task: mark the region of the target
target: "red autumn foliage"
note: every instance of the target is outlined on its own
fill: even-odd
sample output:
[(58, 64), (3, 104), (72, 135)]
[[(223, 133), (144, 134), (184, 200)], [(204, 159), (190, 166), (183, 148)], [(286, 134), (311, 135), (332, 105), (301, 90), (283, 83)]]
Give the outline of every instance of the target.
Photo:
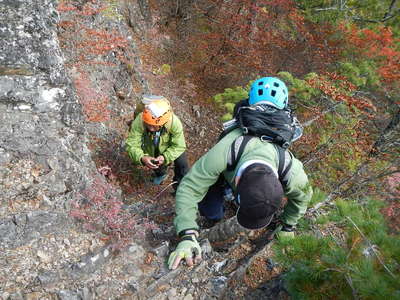
[(398, 85), (400, 81), (400, 52), (397, 45), (400, 41), (400, 39), (395, 38), (390, 27), (381, 26), (375, 31), (367, 28), (361, 29), (354, 25), (349, 28), (342, 26), (341, 28), (345, 33), (347, 42), (361, 55), (370, 58), (374, 58), (379, 64), (378, 72), (386, 84)]
[[(376, 111), (375, 106), (371, 102), (366, 99), (351, 96), (351, 92), (355, 91), (356, 87), (343, 77), (336, 74), (327, 72), (325, 75), (327, 77), (320, 76), (320, 77), (307, 80), (308, 83), (314, 88), (321, 90), (324, 94), (328, 96), (332, 99), (339, 102), (343, 102), (350, 106), (354, 106), (363, 111)], [(339, 87), (337, 87), (333, 84), (334, 82), (338, 84)]]
[(106, 67), (114, 66), (115, 62), (114, 55), (120, 62), (124, 60), (124, 52), (128, 45), (128, 41), (120, 33), (115, 30), (94, 29), (87, 27), (92, 16), (100, 13), (107, 8), (107, 4), (102, 3), (102, 1), (92, 0), (83, 4), (78, 1), (61, 1), (58, 6), (58, 10), (66, 19), (58, 23), (61, 33), (59, 37), (61, 47), (68, 48), (71, 54), (68, 58), (67, 65), (74, 67), (77, 71), (74, 82), (78, 97), (83, 109), (83, 112), (89, 122), (104, 122), (110, 120), (109, 98), (104, 91), (108, 88), (108, 83), (104, 82), (101, 88), (95, 87), (88, 74), (84, 71), (82, 66), (88, 67), (92, 65), (102, 65)]
[(99, 92), (93, 87), (88, 75), (84, 71), (80, 71), (78, 77), (74, 79), (75, 86), (79, 100), (83, 108), (83, 112), (89, 122), (101, 122), (108, 121), (110, 118), (109, 100), (106, 96)]
[(125, 246), (132, 238), (137, 221), (134, 215), (123, 209), (123, 203), (115, 196), (115, 191), (112, 186), (99, 176), (96, 176), (92, 184), (89, 186), (78, 195), (78, 199), (72, 203), (72, 208), (70, 212), (71, 216), (82, 221), (87, 230), (99, 230), (108, 237), (106, 239), (111, 241), (114, 249), (119, 249)]
[(388, 225), (395, 233), (400, 233), (400, 201), (399, 203), (400, 195), (400, 173), (396, 173), (386, 179), (386, 183), (389, 194), (389, 199), (387, 199), (388, 205), (382, 211), (388, 223)]
[(57, 11), (61, 13), (72, 12), (73, 12), (78, 15), (85, 16), (90, 16), (95, 15), (99, 13), (104, 10), (107, 6), (101, 3), (101, 1), (92, 0), (82, 5), (80, 5), (80, 3), (72, 1), (67, 2), (61, 1), (59, 3), (57, 7)]
[(313, 71), (324, 70), (331, 63), (340, 57), (341, 42), (332, 34), (336, 30), (328, 25), (317, 25), (307, 22), (297, 9), (294, 1), (289, 0), (271, 1), (259, 1), (243, 0), (231, 2), (208, 0), (194, 7), (202, 17), (190, 24), (185, 23), (187, 33), (180, 34), (175, 45), (184, 44), (184, 48), (172, 50), (171, 60), (175, 61), (175, 69), (182, 70), (191, 70), (191, 77), (198, 78), (209, 87), (229, 86), (246, 83), (256, 75), (275, 74), (279, 71), (286, 70), (298, 76)]
[(80, 32), (82, 36), (79, 42), (76, 43), (76, 47), (80, 50), (80, 62), (89, 62), (95, 58), (99, 56), (104, 56), (111, 52), (116, 52), (118, 56), (122, 50), (126, 48), (128, 43), (126, 39), (116, 31), (108, 32), (101, 30), (97, 30), (86, 28), (82, 28)]

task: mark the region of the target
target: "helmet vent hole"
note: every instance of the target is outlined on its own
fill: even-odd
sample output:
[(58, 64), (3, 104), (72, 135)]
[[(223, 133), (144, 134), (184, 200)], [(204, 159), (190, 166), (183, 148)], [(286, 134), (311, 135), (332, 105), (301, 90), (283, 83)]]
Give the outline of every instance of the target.
[(275, 81), (273, 85), (276, 87), (279, 87), (279, 83), (276, 82)]
[(257, 84), (260, 86), (264, 84), (264, 83), (265, 82), (261, 81)]
[(272, 90), (271, 92), (271, 96), (274, 97), (275, 97), (276, 93), (276, 90)]
[(258, 95), (261, 96), (263, 95), (263, 90), (261, 89), (258, 90)]

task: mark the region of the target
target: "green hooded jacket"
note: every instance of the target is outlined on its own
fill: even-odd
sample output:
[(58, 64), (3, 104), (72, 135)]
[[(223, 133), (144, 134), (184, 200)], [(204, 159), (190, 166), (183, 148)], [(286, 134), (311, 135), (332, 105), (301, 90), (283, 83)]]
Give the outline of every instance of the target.
[[(144, 156), (149, 156), (156, 157), (156, 149), (153, 143), (153, 138), (154, 134), (146, 130), (142, 120), (142, 113), (137, 116), (133, 122), (127, 139), (126, 140), (126, 150), (133, 163), (137, 165), (142, 165), (141, 158)], [(166, 166), (175, 160), (186, 150), (186, 146), (182, 124), (178, 117), (174, 114), (172, 114), (172, 118), (164, 126), (160, 138), (158, 155), (163, 155), (165, 159)]]
[[(198, 204), (204, 197), (209, 189), (218, 179), (222, 172), (227, 182), (235, 189), (234, 179), (238, 169), (247, 161), (252, 160), (261, 160), (278, 169), (279, 160), (277, 151), (274, 145), (268, 142), (264, 142), (257, 138), (253, 138), (246, 146), (240, 158), (234, 171), (226, 172), (228, 156), (230, 153), (230, 146), (235, 139), (243, 133), (240, 129), (236, 129), (224, 137), (196, 162), (182, 180), (177, 190), (176, 197), (176, 215), (174, 223), (177, 233), (187, 229), (199, 229), (196, 221), (198, 209)], [(308, 204), (312, 196), (312, 189), (308, 182), (308, 178), (303, 169), (302, 163), (297, 159), (293, 157), (290, 171), (289, 180), (284, 190), (286, 196), (288, 200), (281, 218), (283, 222), (289, 225), (296, 225), (299, 219), (304, 215)]]

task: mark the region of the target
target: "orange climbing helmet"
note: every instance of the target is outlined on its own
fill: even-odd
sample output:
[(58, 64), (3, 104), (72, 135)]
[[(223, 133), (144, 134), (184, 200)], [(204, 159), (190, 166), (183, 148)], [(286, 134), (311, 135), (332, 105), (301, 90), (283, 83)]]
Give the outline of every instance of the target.
[(164, 98), (159, 100), (158, 99), (153, 101), (152, 102), (145, 106), (142, 116), (142, 120), (147, 124), (155, 126), (162, 126), (164, 125), (171, 119), (172, 113), (171, 107), (169, 101)]

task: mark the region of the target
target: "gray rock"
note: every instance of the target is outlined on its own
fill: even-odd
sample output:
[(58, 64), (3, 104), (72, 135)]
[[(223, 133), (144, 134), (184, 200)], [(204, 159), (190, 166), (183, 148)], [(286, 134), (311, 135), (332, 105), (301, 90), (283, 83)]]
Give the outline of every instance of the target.
[(202, 255), (205, 256), (211, 256), (211, 255), (213, 251), (212, 247), (208, 239), (204, 239), (200, 241), (200, 245), (202, 250)]
[(227, 263), (228, 260), (226, 259), (223, 260), (215, 263), (211, 266), (211, 268), (213, 271), (218, 273)]
[(5, 243), (12, 243), (14, 239), (17, 235), (17, 227), (15, 223), (14, 223), (12, 219), (9, 219), (5, 220), (1, 220), (0, 223), (0, 244)]
[(34, 211), (26, 214), (16, 215), (13, 218), (0, 221), (0, 244), (2, 244), (12, 248), (20, 246), (25, 244), (31, 240), (39, 237), (40, 235), (59, 231), (68, 227), (69, 221), (66, 215), (43, 211)]
[(24, 300), (24, 296), (22, 292), (20, 291), (15, 292), (17, 293), (13, 293), (9, 295), (7, 299), (10, 300)]
[(254, 290), (249, 292), (245, 297), (247, 299), (251, 300), (261, 299), (272, 300), (282, 299), (286, 299), (290, 298), (284, 287), (284, 283), (281, 277), (277, 277), (261, 285), (261, 286)]
[(129, 281), (135, 282), (143, 275), (143, 271), (139, 268), (138, 268), (137, 264), (129, 263), (125, 265), (124, 268), (127, 274), (130, 274), (131, 276)]
[(169, 254), (169, 242), (167, 241), (163, 241), (161, 245), (153, 249), (152, 252), (156, 255), (162, 260)]
[(89, 253), (83, 256), (78, 263), (75, 263), (70, 266), (70, 273), (66, 274), (73, 278), (80, 278), (85, 275), (94, 272), (106, 263), (111, 257), (109, 254), (108, 245), (95, 253)]
[(177, 292), (176, 288), (171, 288), (167, 293), (168, 300), (171, 300), (176, 299)]
[[(75, 245), (73, 237), (64, 238), (67, 232), (84, 235), (88, 232), (74, 225), (69, 213), (72, 201), (78, 200), (85, 189), (93, 189), (92, 183), (98, 172), (87, 145), (90, 133), (111, 142), (119, 134), (103, 123), (91, 124), (86, 123), (73, 81), (66, 69), (65, 62), (70, 61), (75, 49), (68, 49), (62, 54), (58, 38), (60, 15), (56, 9), (61, 0), (0, 0), (0, 111), (0, 248), (0, 278), (9, 270), (16, 274), (9, 274), (6, 285), (14, 294), (1, 295), (11, 299), (23, 299), (25, 291), (15, 293), (16, 285), (33, 286), (35, 291), (41, 288), (51, 288), (59, 299), (94, 299), (95, 295), (89, 287), (76, 291), (81, 285), (83, 277), (93, 286), (103, 286), (108, 298), (116, 296), (125, 282), (117, 283), (109, 290), (107, 279), (98, 274), (102, 267), (110, 261), (111, 253), (107, 246), (79, 258), (72, 250), (83, 251), (86, 245)], [(116, 67), (97, 67), (87, 66), (85, 71), (89, 74), (96, 89), (110, 83), (106, 96), (112, 101), (116, 101), (114, 88), (127, 96), (124, 105), (115, 102), (109, 104), (115, 113), (132, 110), (132, 105), (126, 100), (140, 96), (132, 93), (132, 76), (138, 79), (142, 87), (149, 91), (146, 79), (140, 73), (127, 70), (126, 63), (121, 63), (113, 51), (107, 57)], [(99, 14), (88, 18), (89, 22), (81, 25), (85, 28), (95, 28), (100, 25), (111, 31), (119, 31), (128, 37), (128, 28)], [(130, 12), (139, 18), (136, 22), (145, 18), (150, 22), (150, 9), (145, 0), (131, 6)], [(147, 250), (137, 245), (130, 257), (135, 259), (133, 264), (139, 264)], [(140, 55), (133, 55), (134, 66), (133, 71), (140, 70)], [(121, 200), (121, 191), (112, 191), (110, 187), (107, 193)], [(91, 1), (74, 1), (81, 10), (85, 4), (92, 5)], [(133, 273), (132, 278), (138, 278), (143, 274), (138, 271)], [(16, 258), (20, 253), (26, 255), (20, 261)], [(114, 264), (108, 269), (114, 273)], [(33, 298), (36, 294), (31, 293), (26, 296)], [(114, 0), (106, 3), (114, 6)], [(132, 36), (129, 42), (134, 47)]]
[(184, 300), (193, 300), (193, 296), (191, 294), (187, 294), (183, 299)]
[(78, 293), (74, 291), (64, 290), (62, 290), (57, 293), (57, 294), (60, 300), (82, 300), (82, 299)]
[(60, 279), (59, 278), (58, 274), (55, 272), (47, 271), (43, 271), (38, 275), (37, 280), (38, 281), (40, 285), (45, 286), (52, 283), (53, 283)]
[(95, 299), (93, 294), (90, 290), (89, 288), (85, 287), (81, 290), (81, 296), (82, 300), (91, 300)]
[(129, 255), (129, 256), (136, 260), (136, 259), (140, 259), (139, 260), (143, 258), (145, 254), (145, 250), (141, 245), (137, 244), (132, 244), (128, 247)]
[(128, 281), (128, 289), (134, 292), (135, 292), (139, 291), (140, 287), (140, 286), (137, 280), (136, 280), (132, 278), (131, 277)]
[(223, 222), (219, 222), (218, 224), (211, 228), (203, 231), (201, 232), (201, 236), (207, 237), (210, 242), (220, 241), (227, 240), (238, 235), (239, 234), (244, 232), (248, 232), (250, 231), (239, 225), (237, 221), (236, 217), (231, 217), (231, 218)]
[(228, 278), (224, 276), (219, 276), (217, 277), (213, 277), (211, 280), (212, 285), (212, 289), (211, 291), (213, 295), (214, 296), (218, 298), (219, 298), (226, 288)]

